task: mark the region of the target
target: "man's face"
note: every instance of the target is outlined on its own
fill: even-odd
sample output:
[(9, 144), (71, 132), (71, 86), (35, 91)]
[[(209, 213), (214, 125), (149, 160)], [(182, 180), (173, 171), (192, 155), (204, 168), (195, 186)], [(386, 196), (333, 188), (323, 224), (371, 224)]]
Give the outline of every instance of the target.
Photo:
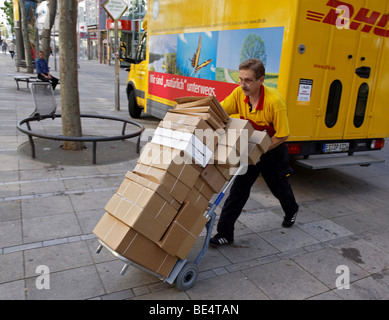
[(44, 54), (41, 52), (38, 53), (40, 59), (43, 59), (44, 58)]
[(239, 83), (242, 88), (243, 91), (246, 96), (252, 95), (258, 92), (259, 92), (260, 88), (264, 81), (264, 76), (260, 77), (259, 79), (255, 77), (255, 74), (253, 70), (247, 69), (249, 70), (240, 70), (239, 73)]

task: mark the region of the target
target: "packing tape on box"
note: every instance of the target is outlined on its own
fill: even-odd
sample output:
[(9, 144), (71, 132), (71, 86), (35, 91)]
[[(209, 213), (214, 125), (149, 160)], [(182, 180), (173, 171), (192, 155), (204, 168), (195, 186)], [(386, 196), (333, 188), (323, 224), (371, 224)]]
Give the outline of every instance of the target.
[(118, 222), (119, 221), (115, 221), (115, 222), (111, 227), (110, 229), (105, 236), (104, 239), (101, 240), (105, 241), (106, 239), (110, 234)]
[[(133, 206), (129, 208), (126, 213), (123, 217), (123, 220), (127, 217), (133, 207), (135, 207), (141, 210), (143, 210), (145, 209), (132, 201), (119, 194), (117, 194), (120, 198), (121, 201), (118, 203), (113, 213), (114, 215), (116, 212), (116, 211), (122, 202), (123, 201), (124, 201), (132, 205)], [(163, 203), (163, 204), (158, 212), (155, 216), (156, 219), (162, 211), (162, 210), (165, 206), (167, 202), (166, 199)], [(139, 197), (138, 195), (137, 201), (139, 199), (142, 194), (143, 193), (143, 189)]]
[[(153, 189), (149, 187), (151, 186), (155, 183), (151, 181), (149, 181), (147, 185), (142, 184), (137, 181), (141, 179), (141, 177), (137, 176), (135, 181), (134, 177), (130, 177), (132, 178), (130, 180), (135, 182), (151, 190), (153, 190)], [(173, 197), (171, 201), (172, 202), (168, 202), (162, 195), (161, 197), (165, 200), (166, 200), (166, 202), (174, 207), (174, 204), (176, 200)], [(125, 190), (127, 190), (127, 186)]]
[(169, 255), (167, 252), (166, 255), (164, 259), (161, 263), (159, 267), (156, 272), (157, 273), (159, 273), (159, 271), (162, 267), (167, 259)]
[(123, 252), (122, 255), (124, 256), (127, 251), (134, 241), (135, 240), (139, 233), (137, 231), (135, 235), (129, 244)]

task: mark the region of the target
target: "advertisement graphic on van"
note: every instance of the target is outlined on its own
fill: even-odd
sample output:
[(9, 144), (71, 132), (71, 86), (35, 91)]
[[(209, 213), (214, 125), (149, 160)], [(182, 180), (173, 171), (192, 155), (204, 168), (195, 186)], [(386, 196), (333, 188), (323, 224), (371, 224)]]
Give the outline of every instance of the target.
[(174, 34), (150, 36), (149, 63), (149, 93), (172, 101), (177, 97), (188, 95), (198, 96), (213, 95), (221, 102), (237, 85), (239, 73), (238, 67), (241, 62), (253, 57), (260, 58), (265, 64), (267, 77), (265, 82), (266, 86), (277, 87), (284, 31), (284, 27), (275, 27), (271, 28), (246, 29), (178, 34)]

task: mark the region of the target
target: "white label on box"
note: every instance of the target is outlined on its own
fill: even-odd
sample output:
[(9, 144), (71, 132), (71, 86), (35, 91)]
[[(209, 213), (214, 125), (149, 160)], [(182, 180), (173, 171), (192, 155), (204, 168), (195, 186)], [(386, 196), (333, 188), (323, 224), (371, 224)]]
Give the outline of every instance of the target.
[(151, 142), (154, 143), (170, 147), (177, 149), (182, 150), (194, 160), (196, 164), (198, 164), (204, 167), (207, 165), (213, 154), (213, 152), (208, 148), (193, 134), (182, 132), (164, 128), (158, 127), (155, 131), (154, 135)]

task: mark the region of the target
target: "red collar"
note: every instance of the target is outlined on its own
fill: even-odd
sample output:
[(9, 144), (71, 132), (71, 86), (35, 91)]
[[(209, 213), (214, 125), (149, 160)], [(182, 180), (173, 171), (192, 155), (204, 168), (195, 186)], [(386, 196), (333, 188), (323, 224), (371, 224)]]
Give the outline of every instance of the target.
[[(264, 97), (265, 97), (264, 87), (262, 84), (260, 90), (260, 95), (258, 103), (255, 109), (256, 110), (263, 110)], [(249, 96), (246, 96), (244, 100), (244, 102), (248, 104), (249, 102)]]

